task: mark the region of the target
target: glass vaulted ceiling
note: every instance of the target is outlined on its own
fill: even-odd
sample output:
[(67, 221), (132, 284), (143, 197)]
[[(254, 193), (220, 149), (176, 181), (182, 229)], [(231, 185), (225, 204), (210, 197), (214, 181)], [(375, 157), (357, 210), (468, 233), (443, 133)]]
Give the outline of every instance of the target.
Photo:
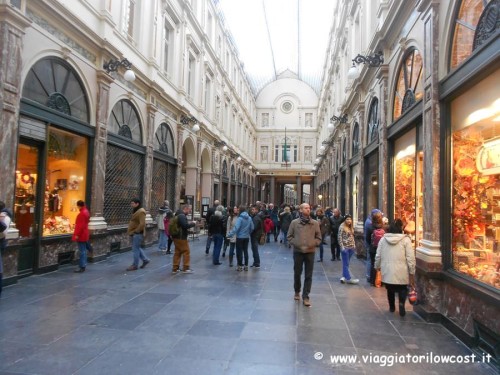
[(333, 17), (334, 0), (218, 0), (217, 2), (238, 49), (240, 60), (244, 63), (244, 67), (255, 94), (259, 93), (261, 89), (282, 73), (288, 70), (296, 74), (298, 78), (308, 83), (319, 95), (329, 35)]

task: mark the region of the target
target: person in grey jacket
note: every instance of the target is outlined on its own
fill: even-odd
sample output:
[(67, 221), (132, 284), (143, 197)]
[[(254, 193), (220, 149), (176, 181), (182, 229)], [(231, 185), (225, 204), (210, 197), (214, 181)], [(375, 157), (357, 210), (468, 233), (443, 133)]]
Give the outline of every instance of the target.
[(311, 291), (315, 252), (317, 246), (321, 243), (322, 239), (319, 223), (315, 220), (312, 220), (310, 215), (311, 209), (309, 203), (302, 203), (299, 209), (299, 218), (292, 221), (288, 230), (287, 237), (288, 242), (293, 247), (294, 255), (294, 288), (295, 292), (294, 299), (298, 301), (300, 298), (302, 269), (305, 268), (304, 287), (302, 293), (303, 305), (309, 307), (311, 306), (309, 295)]
[(400, 219), (396, 219), (390, 226), (387, 233), (383, 236), (378, 245), (375, 260), (375, 269), (381, 270), (382, 280), (386, 287), (390, 312), (395, 312), (395, 294), (397, 291), (399, 298), (399, 312), (400, 316), (405, 316), (405, 300), (406, 302), (408, 283), (414, 288), (415, 284), (414, 276), (416, 264), (414, 250), (409, 236), (403, 233), (403, 223)]

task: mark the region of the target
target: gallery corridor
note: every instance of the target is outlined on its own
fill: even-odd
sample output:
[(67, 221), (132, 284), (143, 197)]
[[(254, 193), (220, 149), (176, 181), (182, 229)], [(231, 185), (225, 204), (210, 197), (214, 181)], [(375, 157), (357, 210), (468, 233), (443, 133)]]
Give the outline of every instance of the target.
[[(5, 287), (0, 303), (0, 374), (90, 374), (135, 374), (253, 374), (257, 375), (324, 374), (495, 374), (493, 368), (482, 364), (480, 355), (476, 357), (476, 363), (467, 363), (473, 353), (441, 325), (426, 323), (411, 311), (403, 318), (388, 311), (384, 289), (371, 288), (363, 279), (364, 262), (355, 259), (351, 270), (361, 281), (359, 285), (344, 285), (339, 282), (341, 262), (315, 263), (310, 309), (293, 300), (292, 252), (277, 242), (260, 246), (262, 268), (241, 272), (227, 266), (227, 256), (219, 267), (212, 264), (212, 259), (204, 251), (205, 239), (203, 235), (199, 240), (190, 241), (193, 274), (171, 274), (172, 256), (159, 254), (155, 248), (146, 249), (152, 261), (146, 268), (133, 272), (124, 272), (133, 257), (130, 252), (112, 256), (102, 262), (89, 265), (85, 274), (74, 274), (72, 266), (65, 266), (56, 272), (22, 279), (16, 285)], [(464, 364), (432, 364), (448, 355)]]

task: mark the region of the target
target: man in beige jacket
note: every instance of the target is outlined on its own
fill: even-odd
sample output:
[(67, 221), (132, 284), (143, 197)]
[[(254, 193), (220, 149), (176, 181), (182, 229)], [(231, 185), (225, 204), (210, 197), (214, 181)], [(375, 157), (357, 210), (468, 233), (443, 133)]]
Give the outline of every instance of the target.
[(146, 228), (145, 223), (146, 213), (145, 209), (141, 207), (141, 201), (138, 199), (133, 199), (131, 202), (131, 206), (133, 209), (133, 214), (128, 226), (128, 235), (132, 237), (133, 264), (126, 269), (128, 271), (134, 271), (138, 269), (139, 259), (143, 262), (140, 268), (144, 268), (150, 261), (146, 256), (142, 246), (144, 240), (144, 236)]
[(311, 209), (309, 203), (302, 203), (299, 208), (299, 217), (291, 222), (287, 235), (287, 239), (289, 243), (293, 248), (294, 254), (294, 280), (295, 300), (300, 300), (301, 282), (301, 277), (303, 266), (305, 269), (304, 287), (302, 293), (303, 305), (309, 307), (311, 306), (309, 295), (311, 288), (316, 247), (320, 245), (322, 238), (320, 228), (318, 221), (311, 219), (310, 215)]

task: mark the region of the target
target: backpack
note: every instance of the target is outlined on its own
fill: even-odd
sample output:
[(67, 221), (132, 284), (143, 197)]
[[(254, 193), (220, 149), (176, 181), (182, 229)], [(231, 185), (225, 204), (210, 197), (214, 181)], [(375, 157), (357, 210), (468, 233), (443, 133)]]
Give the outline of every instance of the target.
[(181, 228), (178, 221), (178, 216), (174, 216), (174, 217), (170, 219), (168, 227), (168, 229), (170, 236), (175, 237), (180, 237), (181, 233)]
[(0, 221), (0, 239), (2, 239), (6, 237), (6, 233), (7, 225), (2, 221)]
[(371, 236), (371, 245), (373, 249), (376, 249), (379, 243), (383, 236), (384, 236), (385, 232), (383, 228), (376, 228), (378, 229), (374, 229)]

